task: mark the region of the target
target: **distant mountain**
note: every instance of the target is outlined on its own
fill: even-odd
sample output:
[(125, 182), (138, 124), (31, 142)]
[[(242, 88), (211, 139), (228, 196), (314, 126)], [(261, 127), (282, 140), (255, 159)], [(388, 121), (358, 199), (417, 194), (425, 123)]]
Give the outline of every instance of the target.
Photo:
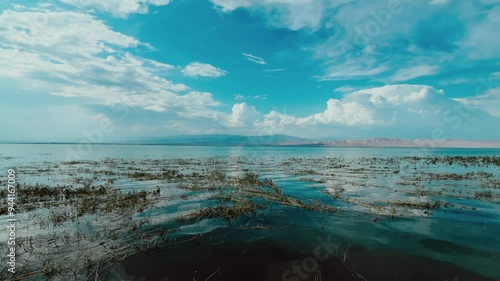
[(149, 138), (125, 141), (124, 143), (131, 144), (170, 145), (179, 145), (224, 146), (311, 146), (334, 147), (404, 147), (413, 148), (424, 147), (447, 148), (500, 148), (500, 140), (472, 141), (474, 140), (435, 140), (437, 141), (423, 139), (417, 140), (413, 140), (394, 138), (378, 138), (355, 140), (312, 140), (285, 135), (248, 136), (219, 134), (220, 135), (190, 135), (176, 136), (157, 138)]
[(288, 141), (277, 143), (275, 145), (286, 146), (302, 146), (306, 145), (313, 146), (348, 147), (413, 147), (411, 148), (422, 147), (449, 148), (500, 148), (500, 140), (487, 140), (483, 141), (467, 140), (434, 140), (422, 139), (412, 140), (393, 138), (371, 138), (373, 139), (355, 140), (336, 140), (316, 141), (312, 140), (300, 141)]
[[(331, 147), (396, 147), (419, 148), (423, 147), (442, 148), (500, 148), (500, 140), (437, 140), (421, 139), (413, 140), (394, 138), (377, 138), (354, 140), (315, 140), (277, 134), (278, 135), (251, 136), (220, 134), (215, 134), (211, 135), (186, 135), (165, 137), (149, 138), (125, 139), (100, 144), (135, 144), (154, 145), (213, 146), (308, 146)], [(5, 143), (16, 143), (69, 144), (78, 142), (2, 142)]]
[(254, 136), (232, 135), (218, 134), (220, 135), (192, 135), (176, 136), (157, 138), (148, 138), (130, 141), (125, 142), (127, 143), (146, 144), (177, 145), (224, 145), (241, 146), (264, 145), (273, 145), (281, 143), (297, 143), (306, 142), (306, 139), (284, 135), (276, 135)]

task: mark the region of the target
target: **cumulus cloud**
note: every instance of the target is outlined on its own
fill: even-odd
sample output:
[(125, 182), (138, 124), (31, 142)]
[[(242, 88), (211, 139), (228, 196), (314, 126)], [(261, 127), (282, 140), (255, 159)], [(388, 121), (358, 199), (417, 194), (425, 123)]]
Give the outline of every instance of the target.
[(232, 112), (228, 117), (226, 123), (227, 127), (245, 127), (252, 126), (256, 122), (261, 119), (262, 115), (258, 112), (254, 106), (251, 106), (244, 102), (242, 103), (238, 103), (233, 105)]
[(103, 1), (99, 0), (59, 0), (65, 3), (81, 8), (94, 9), (103, 12), (111, 13), (113, 16), (118, 17), (124, 18), (131, 14), (135, 13), (144, 14), (149, 12), (149, 6), (164, 6), (169, 4), (171, 0), (107, 0)]
[(185, 76), (192, 77), (219, 77), (227, 75), (227, 71), (225, 71), (221, 69), (208, 64), (197, 62), (193, 62), (185, 67), (182, 71), (182, 72)]
[(436, 108), (436, 104), (429, 109), (430, 102), (433, 98), (442, 94), (442, 91), (436, 90), (430, 86), (414, 85), (390, 85), (382, 87), (374, 88), (357, 91), (347, 94), (341, 99), (330, 99), (327, 103), (327, 109), (323, 112), (308, 117), (303, 120), (312, 123), (332, 124), (357, 125), (370, 125), (374, 124), (385, 125), (401, 121), (413, 115), (419, 118), (424, 117), (428, 114), (432, 113), (432, 108)]
[[(330, 137), (334, 135), (345, 137), (371, 136), (375, 135), (382, 136), (420, 138), (433, 138), (436, 132), (446, 132), (446, 137), (453, 138), (462, 137), (472, 134), (477, 137), (479, 136), (478, 128), (489, 128), (481, 133), (481, 135), (488, 135), (489, 131), (498, 125), (494, 115), (498, 113), (498, 96), (494, 94), (484, 95), (472, 100), (456, 100), (447, 98), (443, 91), (427, 85), (414, 85), (400, 84), (366, 89), (347, 93), (341, 98), (328, 100), (324, 111), (306, 116), (300, 116), (282, 113), (274, 110), (254, 122), (255, 129), (259, 132), (288, 133), (295, 132), (301, 132), (301, 136), (308, 137), (312, 135)], [(475, 106), (469, 106), (465, 103), (473, 104)], [(492, 105), (487, 107), (488, 102)], [(487, 115), (488, 110), (491, 116)]]
[(298, 126), (319, 126), (317, 125), (339, 127), (366, 126), (411, 125), (417, 124), (426, 119), (430, 120), (436, 118), (436, 114), (441, 113), (455, 102), (445, 98), (442, 90), (438, 90), (430, 86), (420, 85), (388, 85), (381, 87), (373, 88), (356, 91), (346, 94), (340, 99), (331, 99), (327, 101), (326, 107), (325, 111), (314, 114), (304, 117), (297, 117), (273, 111), (265, 115), (261, 121), (255, 122), (255, 126), (269, 128), (292, 128)]

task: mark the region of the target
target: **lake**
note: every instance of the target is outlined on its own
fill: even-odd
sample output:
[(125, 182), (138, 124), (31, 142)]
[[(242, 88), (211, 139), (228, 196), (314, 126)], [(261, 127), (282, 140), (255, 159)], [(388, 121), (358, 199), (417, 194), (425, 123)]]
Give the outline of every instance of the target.
[[(500, 149), (341, 148), (320, 147), (103, 145), (81, 146), (66, 144), (1, 144), (0, 149), (1, 168), (5, 172), (1, 184), (6, 185), (8, 169), (15, 169), (19, 209), (15, 215), (19, 220), (16, 235), (18, 240), (19, 280), (33, 278), (69, 280), (69, 276), (94, 276), (97, 272), (111, 280), (240, 280), (500, 280), (497, 265), (500, 261)], [(8, 215), (1, 212), (0, 223), (7, 224)], [(2, 229), (2, 245), (7, 243)], [(78, 266), (67, 267), (68, 262)]]

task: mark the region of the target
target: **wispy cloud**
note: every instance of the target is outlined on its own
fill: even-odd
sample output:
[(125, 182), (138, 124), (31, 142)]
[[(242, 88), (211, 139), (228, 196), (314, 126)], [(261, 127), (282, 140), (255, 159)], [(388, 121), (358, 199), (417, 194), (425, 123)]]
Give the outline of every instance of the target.
[(439, 72), (439, 67), (435, 65), (416, 65), (418, 66), (413, 66), (411, 67), (398, 70), (391, 78), (392, 81), (406, 81), (414, 79), (420, 77), (424, 76), (428, 76), (436, 74)]
[(267, 100), (268, 96), (267, 94), (262, 94), (264, 95), (260, 95), (248, 96), (251, 98), (258, 100)]
[(367, 59), (362, 62), (355, 60), (344, 62), (346, 63), (333, 64), (326, 69), (324, 75), (315, 77), (321, 81), (334, 80), (343, 80), (356, 79), (368, 77), (373, 77), (379, 74), (383, 73), (388, 70), (387, 65), (381, 64), (377, 65), (377, 61), (373, 59)]
[(268, 99), (268, 95), (267, 94), (257, 95), (249, 95), (245, 96), (238, 94), (234, 95), (233, 96), (236, 101), (241, 101), (250, 99), (257, 100), (266, 100)]
[(242, 101), (247, 99), (245, 96), (238, 94), (234, 95), (233, 94), (234, 100), (238, 101)]
[(127, 17), (131, 14), (137, 13), (141, 14), (145, 14), (149, 12), (149, 6), (164, 6), (169, 4), (171, 0), (104, 0), (106, 1), (98, 0), (59, 0), (67, 4), (73, 5), (80, 8), (93, 9), (103, 12), (111, 13), (114, 16), (123, 18)]
[[(5, 11), (0, 14), (0, 25), (6, 29), (0, 29), (0, 66), (0, 78), (13, 79), (22, 85), (58, 96), (84, 99), (95, 104), (109, 106), (121, 104), (156, 112), (173, 111), (177, 114), (190, 114), (194, 116), (210, 111), (209, 107), (220, 106), (219, 102), (215, 101), (210, 93), (191, 91), (189, 86), (173, 82), (165, 77), (175, 66), (134, 55), (122, 49), (127, 48), (133, 50), (144, 44), (134, 38), (115, 31), (91, 15), (74, 12), (57, 12), (38, 9), (34, 11)], [(32, 19), (47, 18), (42, 24)]]
[(443, 80), (439, 82), (439, 85), (443, 86), (452, 85), (469, 84), (478, 83), (478, 81), (477, 79), (467, 78), (459, 78), (455, 79), (451, 79)]
[(267, 63), (263, 58), (255, 56), (255, 55), (250, 54), (246, 53), (242, 53), (242, 55), (246, 57), (249, 61), (259, 64), (264, 65), (268, 64)]
[(191, 77), (215, 77), (213, 78), (224, 76), (228, 74), (227, 71), (225, 71), (221, 69), (208, 64), (197, 62), (193, 62), (185, 67), (181, 72), (186, 76)]
[(495, 88), (489, 90), (484, 94), (476, 96), (464, 98), (459, 98), (453, 99), (456, 101), (468, 106), (472, 106), (482, 110), (494, 117), (500, 117), (500, 88)]
[(224, 12), (230, 12), (239, 8), (247, 8), (261, 13), (270, 19), (269, 22), (272, 26), (283, 28), (284, 27), (294, 30), (298, 30), (308, 28), (315, 29), (319, 27), (323, 19), (326, 15), (326, 10), (333, 8), (351, 0), (328, 1), (320, 0), (239, 0), (210, 0), (213, 4)]
[(332, 91), (336, 92), (345, 93), (349, 92), (353, 92), (356, 91), (356, 88), (351, 86), (344, 86), (336, 88)]
[(268, 69), (262, 71), (264, 72), (282, 72), (288, 70), (284, 68), (279, 68), (277, 69)]

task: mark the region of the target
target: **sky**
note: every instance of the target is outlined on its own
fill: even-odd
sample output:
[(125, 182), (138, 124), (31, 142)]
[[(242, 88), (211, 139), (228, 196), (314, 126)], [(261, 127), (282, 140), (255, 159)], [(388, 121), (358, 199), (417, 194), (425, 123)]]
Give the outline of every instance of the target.
[(387, 0), (367, 1), (345, 0), (25, 0), (0, 0), (0, 117), (0, 141), (73, 141), (83, 139), (98, 141), (199, 134), (288, 135), (317, 139), (405, 138), (410, 139), (500, 139), (500, 0)]

